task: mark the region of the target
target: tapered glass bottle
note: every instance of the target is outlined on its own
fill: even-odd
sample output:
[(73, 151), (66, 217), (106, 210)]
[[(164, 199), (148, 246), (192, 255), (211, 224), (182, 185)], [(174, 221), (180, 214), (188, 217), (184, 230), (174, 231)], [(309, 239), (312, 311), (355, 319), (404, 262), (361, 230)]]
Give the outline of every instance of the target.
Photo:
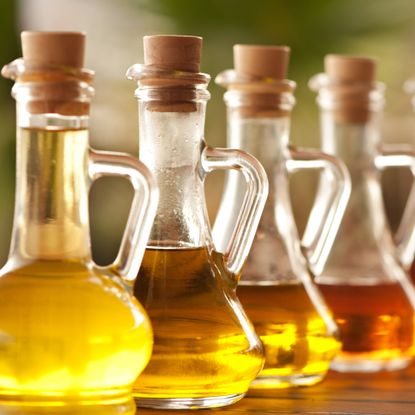
[[(254, 155), (263, 165), (267, 173), (270, 186), (270, 193), (253, 244), (242, 273), (237, 295), (252, 322), (264, 345), (266, 358), (264, 368), (252, 385), (252, 393), (259, 393), (261, 389), (314, 384), (323, 378), (340, 346), (336, 336), (336, 326), (318, 290), (314, 284), (311, 269), (321, 269), (329, 250), (346, 205), (350, 189), (349, 177), (343, 165), (334, 158), (315, 151), (299, 150), (289, 146), (289, 128), (291, 111), (295, 102), (293, 94), (295, 83), (285, 79), (289, 56), (289, 47), (268, 46), (234, 45), (234, 70), (226, 70), (217, 76), (216, 82), (229, 90), (224, 94), (228, 113), (228, 146), (242, 149)], [(319, 169), (329, 178), (326, 193), (317, 200), (311, 215), (307, 234), (302, 244), (298, 234), (292, 210), (289, 189), (289, 174), (301, 169)], [(220, 250), (226, 247), (243, 197), (244, 185), (237, 173), (229, 172), (213, 232), (214, 240)]]
[[(408, 207), (405, 212), (406, 217), (402, 219), (400, 228), (398, 230), (395, 238), (399, 249), (401, 261), (404, 267), (408, 270), (412, 283), (415, 284), (415, 262), (413, 255), (414, 250), (413, 246), (415, 243), (415, 232), (409, 233), (408, 236), (407, 228), (411, 229), (415, 226), (413, 224), (415, 221), (415, 201), (410, 198), (415, 199), (415, 190), (411, 190), (407, 205), (413, 207), (413, 211)], [(415, 110), (415, 79), (413, 78), (406, 80), (404, 88), (407, 93), (411, 95), (412, 106)], [(413, 158), (408, 160), (407, 164), (411, 169), (414, 175), (415, 173), (415, 152), (412, 145), (411, 147), (412, 151), (407, 150), (406, 154)], [(413, 183), (411, 188), (415, 188), (415, 183)]]
[[(345, 216), (323, 272), (316, 280), (327, 302), (332, 309), (340, 330), (343, 349), (333, 363), (333, 368), (340, 371), (363, 371), (394, 370), (407, 366), (412, 358), (414, 347), (414, 316), (415, 292), (401, 264), (405, 256), (413, 257), (413, 231), (414, 195), (410, 196), (397, 237), (399, 244), (395, 245), (385, 216), (380, 181), (380, 170), (395, 166), (413, 166), (415, 159), (408, 153), (382, 148), (379, 121), (383, 105), (383, 85), (375, 81), (376, 62), (371, 59), (328, 54), (325, 61), (326, 73), (315, 76), (310, 82), (311, 88), (318, 92), (318, 102), (321, 109), (322, 145), (323, 150), (342, 159), (350, 171), (352, 182), (352, 192)], [(325, 182), (320, 187), (324, 192)]]
[[(23, 57), (5, 66), (2, 71), (3, 75), (16, 81), (12, 91), (17, 103), (17, 145), (15, 213), (11, 246), (8, 260), (0, 272), (0, 329), (2, 340), (2, 352), (0, 356), (0, 399), (1, 413), (26, 414), (75, 414), (90, 411), (95, 414), (134, 414), (135, 409), (131, 394), (132, 384), (149, 360), (152, 346), (152, 332), (148, 317), (121, 279), (133, 279), (137, 273), (154, 216), (157, 200), (157, 189), (151, 175), (142, 163), (127, 155), (97, 152), (90, 149), (88, 135), (89, 105), (93, 92), (91, 71), (82, 68), (84, 43), (83, 33), (57, 32), (23, 32), (22, 37)], [(114, 175), (128, 178), (136, 191), (131, 212), (117, 260), (107, 267), (98, 267), (91, 258), (88, 216), (88, 192), (91, 182), (102, 175)]]
[[(139, 104), (140, 159), (147, 164), (155, 177), (160, 189), (160, 202), (141, 269), (134, 287), (134, 292), (149, 314), (154, 330), (154, 350), (149, 365), (135, 385), (134, 392), (139, 406), (167, 408), (201, 408), (227, 405), (241, 398), (262, 367), (263, 361), (262, 345), (235, 295), (238, 276), (247, 254), (267, 196), (267, 179), (262, 167), (254, 158), (238, 150), (217, 149), (206, 146), (203, 135), (206, 102), (210, 96), (206, 88), (210, 77), (199, 72), (201, 38), (181, 36), (152, 36), (144, 38), (145, 64), (130, 67), (128, 77), (138, 82), (136, 94)], [(214, 169), (237, 169), (243, 173), (248, 185), (248, 190), (230, 243), (224, 255), (217, 252), (213, 243), (206, 211), (203, 182), (207, 174)]]

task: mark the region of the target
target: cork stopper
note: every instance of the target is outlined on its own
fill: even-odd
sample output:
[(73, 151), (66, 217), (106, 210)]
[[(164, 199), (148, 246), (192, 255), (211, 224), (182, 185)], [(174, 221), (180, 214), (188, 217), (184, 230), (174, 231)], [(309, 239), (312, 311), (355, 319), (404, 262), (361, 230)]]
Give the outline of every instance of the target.
[(84, 64), (85, 34), (81, 32), (40, 32), (24, 31), (21, 35), (22, 51), (24, 60), (45, 64), (60, 65), (78, 68), (82, 68)]
[(169, 70), (175, 70), (196, 73), (200, 71), (200, 66), (202, 43), (202, 38), (195, 36), (158, 35), (146, 36), (143, 38), (144, 48), (144, 63), (147, 65), (154, 65)]
[(286, 46), (262, 45), (252, 45), (238, 44), (233, 46), (234, 67), (234, 71), (226, 71), (216, 77), (216, 82), (226, 87), (230, 90), (235, 90), (243, 92), (243, 98), (240, 102), (238, 109), (239, 114), (244, 117), (286, 117), (290, 112), (290, 105), (283, 105), (281, 92), (292, 92), (295, 86), (291, 81), (286, 80), (290, 53), (290, 48)]
[[(26, 31), (21, 33), (23, 60), (27, 65), (28, 69), (16, 79), (20, 82), (31, 82), (31, 95), (26, 104), (26, 110), (32, 114), (51, 113), (56, 113), (64, 115), (87, 115), (89, 111), (89, 104), (90, 92), (81, 89), (80, 80), (90, 83), (92, 79), (92, 72), (83, 69), (85, 44), (85, 34), (80, 32), (36, 32)], [(41, 65), (33, 71), (30, 64)], [(47, 67), (49, 65), (57, 66), (55, 68)], [(81, 99), (81, 94), (87, 94)], [(71, 71), (65, 69), (70, 67)], [(80, 71), (72, 71), (75, 69)]]
[(341, 81), (352, 81), (372, 83), (376, 78), (376, 65), (377, 63), (375, 59), (366, 57), (359, 57), (339, 55), (330, 54), (325, 57), (324, 64), (326, 73), (330, 79)]
[(281, 80), (286, 79), (290, 53), (290, 48), (286, 46), (247, 45), (238, 44), (233, 47), (234, 61), (234, 67), (236, 72), (242, 75), (247, 75), (262, 78), (272, 78), (276, 80)]
[(140, 79), (141, 85), (148, 85), (161, 88), (153, 95), (153, 99), (146, 103), (146, 109), (159, 112), (192, 112), (197, 111), (197, 105), (195, 101), (197, 93), (195, 85), (201, 83), (206, 83), (209, 78), (205, 75), (200, 73), (200, 66), (202, 43), (202, 38), (197, 36), (163, 35), (155, 35), (143, 37), (144, 51), (144, 65), (147, 67), (165, 70), (173, 73), (166, 76), (152, 76), (146, 79)]
[(341, 123), (358, 124), (366, 123), (370, 119), (371, 113), (370, 91), (373, 89), (376, 79), (376, 71), (377, 61), (372, 58), (330, 54), (326, 56), (324, 62), (325, 72), (331, 85), (335, 107), (333, 114), (337, 122)]

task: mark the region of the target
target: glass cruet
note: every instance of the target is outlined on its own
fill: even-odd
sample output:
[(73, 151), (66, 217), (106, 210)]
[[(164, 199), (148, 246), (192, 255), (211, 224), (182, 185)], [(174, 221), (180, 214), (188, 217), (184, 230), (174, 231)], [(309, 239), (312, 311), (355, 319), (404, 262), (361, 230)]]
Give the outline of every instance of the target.
[[(402, 264), (409, 272), (413, 284), (415, 284), (415, 262), (413, 258), (415, 239), (415, 232), (408, 232), (407, 229), (413, 229), (413, 223), (415, 220), (415, 213), (409, 209), (405, 210), (406, 217), (403, 217), (400, 227), (396, 233), (395, 242), (397, 243)], [(412, 106), (415, 108), (415, 79), (411, 78), (405, 82), (404, 87), (405, 92), (411, 95)], [(411, 157), (411, 153), (409, 149), (406, 151), (406, 155), (409, 156), (406, 164), (404, 165), (408, 166), (415, 172), (415, 153), (412, 147), (412, 154), (414, 157)], [(415, 200), (411, 200), (411, 198), (415, 198), (415, 191), (411, 189), (410, 198), (407, 203), (411, 206), (415, 206)], [(415, 188), (415, 183), (413, 183), (411, 187)]]
[[(388, 167), (402, 166), (413, 167), (415, 159), (411, 154), (398, 149), (382, 148), (379, 122), (384, 100), (384, 85), (375, 81), (376, 61), (371, 58), (329, 55), (325, 59), (325, 73), (317, 75), (310, 80), (310, 88), (319, 93), (317, 101), (321, 110), (322, 146), (323, 150), (342, 159), (349, 169), (352, 182), (352, 193), (343, 221), (323, 271), (316, 280), (338, 324), (343, 345), (342, 350), (331, 366), (336, 370), (368, 372), (405, 368), (412, 358), (414, 347), (414, 318), (415, 292), (401, 264), (404, 257), (413, 257), (414, 207), (415, 195), (410, 196), (397, 236), (398, 245), (394, 243), (385, 214), (380, 183), (380, 171)], [(320, 189), (324, 191), (325, 182), (321, 182)]]
[[(264, 345), (266, 358), (264, 368), (251, 387), (251, 393), (259, 393), (261, 389), (314, 384), (323, 379), (332, 360), (340, 347), (337, 337), (337, 328), (313, 280), (312, 269), (316, 274), (323, 265), (338, 227), (350, 193), (350, 180), (344, 165), (333, 157), (316, 151), (295, 149), (289, 145), (289, 128), (291, 111), (295, 102), (293, 94), (295, 83), (286, 79), (290, 49), (286, 46), (234, 45), (234, 69), (224, 71), (217, 76), (216, 83), (228, 89), (224, 96), (228, 117), (228, 146), (243, 149), (257, 158), (265, 168), (270, 185), (270, 193), (238, 286), (237, 295), (252, 322)], [(317, 169), (328, 178), (326, 192), (316, 201), (310, 217), (307, 233), (301, 242), (294, 219), (289, 192), (289, 174), (302, 169)], [(243, 198), (244, 185), (238, 175), (229, 171), (223, 196), (213, 230), (213, 238), (219, 250), (225, 248), (240, 205)]]
[[(23, 57), (3, 67), (2, 75), (15, 81), (12, 92), (17, 104), (17, 150), (15, 211), (11, 245), (8, 260), (0, 272), (0, 329), (2, 341), (2, 352), (0, 358), (0, 396), (1, 414), (6, 413), (5, 404), (15, 414), (47, 413), (72, 415), (92, 410), (94, 414), (135, 414), (135, 407), (131, 392), (132, 384), (148, 362), (152, 347), (152, 331), (148, 317), (123, 280), (134, 279), (138, 271), (156, 209), (158, 193), (155, 182), (147, 168), (139, 161), (128, 155), (90, 150), (88, 134), (89, 106), (93, 93), (93, 72), (83, 69), (84, 34), (76, 32), (22, 32)], [(88, 212), (88, 189), (93, 181), (103, 175), (123, 176), (130, 181), (134, 189), (134, 199), (119, 253), (114, 263), (105, 267), (96, 266), (91, 257)]]
[[(135, 283), (134, 292), (149, 314), (154, 329), (154, 350), (149, 364), (137, 382), (133, 390), (138, 406), (166, 408), (203, 408), (227, 405), (241, 398), (263, 366), (263, 352), (261, 343), (235, 295), (238, 276), (247, 254), (264, 205), (268, 190), (267, 179), (262, 167), (254, 158), (239, 150), (219, 149), (206, 146), (203, 135), (206, 102), (210, 96), (206, 88), (210, 77), (199, 72), (201, 38), (190, 36), (144, 36), (145, 65), (134, 65), (127, 72), (128, 77), (138, 82), (136, 93), (139, 104), (139, 142), (140, 160), (146, 163), (156, 179), (160, 192), (160, 201), (141, 269)], [(206, 210), (203, 184), (205, 176), (214, 169), (235, 169), (241, 171), (246, 179), (248, 190), (230, 242), (224, 255), (217, 252), (213, 243)]]

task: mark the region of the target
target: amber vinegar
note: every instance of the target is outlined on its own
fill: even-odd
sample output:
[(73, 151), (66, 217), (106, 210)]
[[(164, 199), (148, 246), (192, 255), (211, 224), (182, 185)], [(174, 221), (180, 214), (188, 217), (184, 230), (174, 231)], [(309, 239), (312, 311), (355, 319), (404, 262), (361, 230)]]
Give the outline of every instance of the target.
[[(372, 286), (346, 285), (331, 285), (319, 284), (319, 287), (332, 310), (340, 331), (343, 345), (341, 353), (339, 357), (338, 370), (342, 369), (342, 362), (351, 366), (355, 360), (358, 366), (363, 367), (365, 361), (382, 363), (387, 369), (397, 369), (401, 367), (405, 367), (413, 354), (414, 334), (414, 317), (413, 308), (403, 290), (402, 286), (397, 283), (378, 283)], [(370, 364), (366, 370), (370, 371)]]
[(310, 385), (318, 382), (326, 373), (332, 360), (340, 348), (340, 343), (328, 332), (326, 324), (314, 307), (303, 285), (298, 283), (275, 285), (244, 285), (242, 281), (237, 290), (237, 295), (254, 326), (264, 345), (265, 353), (265, 365), (259, 376), (253, 383), (253, 388), (286, 387), (292, 385)]
[(411, 267), (409, 271), (410, 278), (413, 284), (415, 284), (415, 261), (414, 261), (411, 266)]
[(136, 382), (134, 394), (137, 398), (151, 396), (177, 398), (201, 397), (230, 395), (243, 393), (248, 388), (249, 380), (255, 377), (262, 362), (262, 350), (258, 347), (252, 347), (240, 320), (233, 310), (243, 311), (232, 289), (228, 287), (227, 275), (223, 263), (222, 255), (215, 252), (211, 253), (207, 248), (147, 248), (134, 288), (134, 293), (146, 310), (152, 323), (155, 335), (152, 360)]

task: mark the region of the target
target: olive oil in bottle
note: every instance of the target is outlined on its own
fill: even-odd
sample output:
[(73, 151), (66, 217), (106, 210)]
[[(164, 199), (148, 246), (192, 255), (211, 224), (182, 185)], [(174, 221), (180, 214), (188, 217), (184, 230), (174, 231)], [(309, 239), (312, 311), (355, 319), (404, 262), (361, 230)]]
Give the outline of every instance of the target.
[(148, 248), (145, 253), (141, 269), (136, 280), (134, 291), (136, 296), (146, 309), (154, 329), (154, 349), (153, 356), (148, 366), (138, 380), (137, 385), (140, 391), (136, 396), (146, 396), (146, 388), (154, 395), (161, 398), (176, 397), (186, 397), (199, 398), (207, 395), (214, 396), (242, 394), (248, 387), (251, 379), (255, 377), (263, 359), (261, 350), (247, 338), (240, 320), (234, 314), (234, 310), (243, 313), (233, 290), (227, 287), (226, 280), (232, 279), (220, 265), (223, 256), (204, 247), (195, 249)]
[[(124, 282), (136, 276), (145, 244), (155, 211), (156, 191), (151, 176), (143, 165), (128, 155), (96, 152), (89, 147), (88, 125), (93, 73), (82, 68), (85, 34), (73, 32), (22, 32), (24, 58), (3, 67), (2, 74), (16, 81), (12, 91), (17, 102), (16, 167), (16, 182), (15, 211), (10, 252), (6, 263), (0, 272), (0, 413), (18, 415), (72, 415), (88, 413), (99, 415), (133, 415), (136, 408), (131, 393), (133, 383), (150, 358), (152, 346), (152, 329), (147, 315)], [(106, 267), (98, 267), (92, 260), (89, 229), (88, 194), (90, 182), (105, 174), (122, 176), (131, 180), (135, 195), (129, 220), (116, 262)]]
[[(304, 149), (298, 150), (289, 144), (289, 130), (291, 110), (295, 102), (294, 94), (295, 82), (285, 79), (290, 48), (282, 46), (234, 45), (234, 69), (224, 71), (217, 76), (216, 83), (227, 88), (224, 97), (228, 112), (228, 146), (242, 149), (257, 158), (265, 169), (270, 185), (270, 192), (250, 251), (240, 276), (240, 281), (236, 293), (262, 341), (265, 351), (265, 366), (251, 385), (250, 394), (258, 394), (259, 390), (314, 384), (322, 380), (339, 348), (336, 325), (314, 282), (313, 269), (323, 262), (325, 253), (330, 250), (331, 238), (343, 213), (348, 194), (347, 177), (338, 161), (322, 153)], [(323, 166), (329, 171), (322, 170), (331, 177), (335, 177), (327, 187), (327, 194), (316, 199), (313, 212), (319, 211), (318, 215), (312, 214), (309, 219), (313, 226), (311, 244), (301, 243), (292, 211), (289, 175), (291, 171), (316, 168)], [(230, 171), (226, 180), (224, 193), (213, 230), (213, 235), (219, 251), (224, 252), (232, 236), (233, 227), (239, 207), (244, 198), (245, 178)]]
[[(326, 324), (312, 303), (302, 284), (294, 283), (292, 284), (270, 285), (251, 285), (241, 284), (237, 290), (237, 295), (244, 309), (253, 323), (256, 331), (264, 345), (265, 353), (265, 364), (260, 377), (254, 381), (255, 388), (267, 388), (269, 379), (276, 378), (281, 379), (277, 384), (271, 383), (272, 387), (287, 387), (294, 383), (309, 385), (317, 382), (328, 370), (331, 361), (340, 349), (340, 342), (335, 338), (327, 334)], [(298, 379), (298, 373), (303, 375)]]
[[(235, 295), (239, 274), (247, 255), (267, 196), (268, 188), (265, 173), (257, 161), (244, 152), (238, 150), (218, 149), (207, 146), (204, 140), (204, 122), (206, 103), (209, 97), (207, 87), (209, 76), (199, 72), (202, 39), (194, 36), (146, 36), (144, 40), (144, 65), (132, 65), (126, 74), (139, 83), (136, 92), (139, 105), (139, 138), (140, 160), (146, 163), (156, 179), (160, 195), (158, 208), (140, 270), (134, 285), (134, 294), (143, 305), (151, 320), (154, 333), (154, 348), (148, 367), (136, 381), (133, 392), (138, 406), (171, 409), (196, 409), (225, 406), (242, 398), (263, 365), (262, 345)], [(225, 255), (217, 253), (213, 242), (206, 209), (204, 181), (208, 173), (215, 169), (237, 169), (247, 177), (247, 190), (232, 240)]]

